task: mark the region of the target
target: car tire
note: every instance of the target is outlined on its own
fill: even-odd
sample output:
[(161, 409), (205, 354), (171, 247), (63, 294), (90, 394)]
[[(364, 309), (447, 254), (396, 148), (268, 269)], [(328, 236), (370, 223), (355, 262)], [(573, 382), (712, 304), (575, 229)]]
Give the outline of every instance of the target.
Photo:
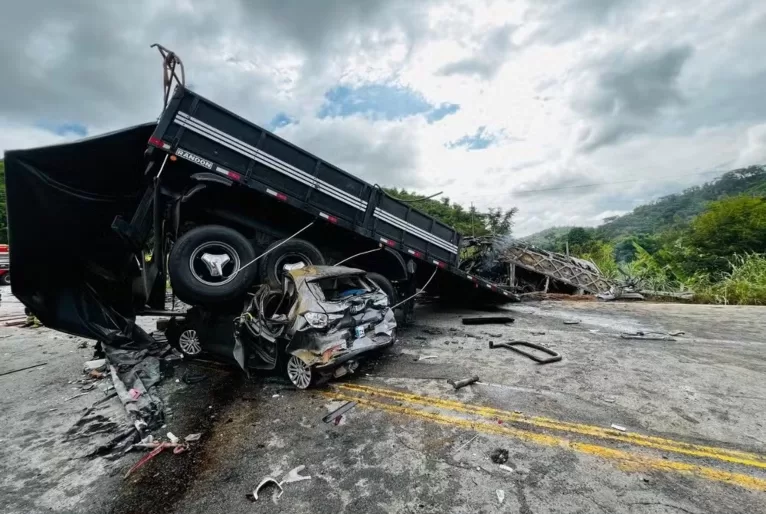
[(186, 324), (171, 323), (165, 331), (165, 335), (169, 344), (183, 354), (187, 358), (197, 358), (202, 352), (202, 347), (198, 331), (193, 326)]
[[(205, 225), (190, 230), (178, 239), (171, 250), (168, 270), (172, 287), (175, 294), (182, 302), (192, 305), (207, 305), (225, 303), (242, 297), (252, 285), (257, 275), (257, 269), (254, 264), (241, 269), (255, 258), (254, 251), (249, 241), (241, 234), (233, 229), (216, 225)], [(222, 265), (213, 265), (215, 258), (228, 258)]]
[(293, 355), (289, 355), (285, 364), (285, 370), (288, 378), (293, 385), (299, 389), (307, 389), (316, 383), (317, 377), (317, 373), (311, 366), (298, 356)]
[(1, 281), (2, 285), (10, 285), (11, 283), (11, 279), (9, 271), (8, 273), (5, 273), (0, 279), (0, 283)]
[(372, 272), (367, 273), (367, 278), (380, 288), (388, 297), (389, 302), (389, 306), (395, 305), (398, 300), (398, 296), (394, 287), (392, 283), (387, 278), (380, 274)]
[(292, 264), (298, 262), (302, 262), (307, 265), (324, 265), (325, 261), (324, 257), (318, 248), (305, 240), (297, 239), (293, 239), (277, 247), (283, 240), (276, 241), (266, 249), (266, 253), (275, 248), (276, 248), (265, 256), (260, 267), (260, 279), (262, 284), (267, 284), (273, 288), (280, 288), (282, 282), (283, 266), (287, 264)]

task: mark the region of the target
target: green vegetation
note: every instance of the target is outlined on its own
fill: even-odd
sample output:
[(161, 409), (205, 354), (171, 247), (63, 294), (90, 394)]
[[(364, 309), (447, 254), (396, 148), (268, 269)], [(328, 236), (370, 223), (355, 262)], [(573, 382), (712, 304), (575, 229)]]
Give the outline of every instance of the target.
[(513, 224), (513, 216), (518, 212), (515, 207), (505, 211), (500, 208), (491, 208), (486, 212), (478, 212), (473, 206), (466, 210), (462, 205), (451, 203), (449, 198), (421, 200), (422, 195), (408, 192), (404, 189), (386, 188), (383, 190), (392, 197), (408, 202), (413, 207), (455, 228), (464, 236), (504, 235), (510, 235)]
[(696, 301), (729, 304), (766, 304), (766, 190), (766, 166), (756, 166), (729, 172), (717, 180), (637, 208), (631, 213), (614, 219), (597, 228), (563, 227), (548, 230), (526, 238), (528, 242), (553, 251), (564, 252), (568, 243), (570, 254), (593, 260), (609, 278), (627, 277), (640, 283), (643, 289), (662, 291), (695, 291)]

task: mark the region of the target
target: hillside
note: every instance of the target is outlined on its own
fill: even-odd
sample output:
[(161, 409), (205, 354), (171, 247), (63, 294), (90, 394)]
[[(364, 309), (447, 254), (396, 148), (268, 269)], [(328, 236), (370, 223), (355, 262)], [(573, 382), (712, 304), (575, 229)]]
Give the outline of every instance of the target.
[(519, 238), (520, 241), (539, 248), (553, 250), (556, 245), (556, 241), (563, 239), (573, 227), (569, 226), (559, 226), (545, 229), (528, 236)]
[(731, 171), (712, 181), (685, 190), (681, 193), (665, 196), (652, 203), (637, 207), (633, 211), (597, 228), (598, 237), (605, 240), (613, 240), (623, 236), (653, 234), (662, 232), (679, 223), (687, 222), (704, 210), (709, 202), (726, 197), (742, 194), (766, 194), (766, 166), (753, 166)]

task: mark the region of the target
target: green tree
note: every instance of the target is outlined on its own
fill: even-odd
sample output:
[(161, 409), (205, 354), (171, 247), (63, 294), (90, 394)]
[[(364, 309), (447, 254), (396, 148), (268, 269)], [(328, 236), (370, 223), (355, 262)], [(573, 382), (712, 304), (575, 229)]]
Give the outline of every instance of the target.
[(685, 244), (693, 250), (687, 257), (691, 260), (690, 264), (710, 272), (723, 271), (729, 269), (729, 260), (735, 255), (743, 255), (749, 253), (766, 253), (766, 198), (743, 195), (712, 202), (705, 211), (691, 222), (688, 235), (685, 239)]

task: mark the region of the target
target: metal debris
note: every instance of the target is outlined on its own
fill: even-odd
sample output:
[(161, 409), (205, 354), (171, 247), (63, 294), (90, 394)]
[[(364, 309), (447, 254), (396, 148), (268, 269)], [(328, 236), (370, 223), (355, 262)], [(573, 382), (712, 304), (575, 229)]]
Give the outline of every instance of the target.
[(416, 360), (420, 361), (430, 359), (434, 359), (439, 358), (435, 355), (428, 355), (424, 356), (421, 356)]
[(503, 490), (497, 489), (496, 491), (496, 495), (499, 503), (502, 504), (504, 500), (505, 496), (505, 494)]
[(188, 435), (184, 438), (185, 442), (193, 442), (198, 441), (202, 438), (202, 433), (193, 433), (195, 434), (190, 434)]
[(633, 333), (623, 333), (619, 336), (624, 339), (652, 340), (659, 341), (667, 341), (672, 342), (677, 340), (672, 337), (660, 334), (647, 334), (641, 331)]
[(0, 377), (1, 376), (7, 375), (26, 370), (46, 365), (48, 363), (44, 362), (43, 363), (39, 363), (34, 365), (16, 369), (0, 373)]
[[(537, 344), (524, 341), (513, 341), (506, 343), (495, 343), (491, 341), (489, 343), (489, 348), (491, 349), (499, 347), (504, 347), (514, 351), (531, 359), (539, 364), (547, 364), (557, 362), (562, 360), (562, 356), (558, 353), (548, 348)], [(529, 347), (552, 356), (547, 358), (542, 359), (535, 355), (520, 349), (519, 346)]]
[(514, 469), (509, 466), (502, 464), (498, 466), (501, 469), (508, 472), (513, 473), (514, 471)]
[(568, 325), (573, 325), (580, 324), (581, 322), (581, 320), (565, 320), (564, 319), (563, 324)]
[(338, 408), (328, 414), (322, 418), (322, 422), (328, 423), (332, 421), (341, 416), (356, 406), (356, 402), (352, 401), (348, 401)]
[(620, 425), (612, 424), (611, 423), (611, 428), (612, 428), (619, 431), (624, 432), (627, 430), (626, 427)]
[(462, 318), (462, 325), (472, 325), (495, 324), (500, 324), (513, 323), (515, 319), (507, 316), (485, 316), (481, 317), (470, 317)]
[(456, 381), (451, 379), (447, 381), (450, 385), (452, 385), (455, 390), (461, 389), (461, 388), (479, 381), (480, 379), (478, 375), (475, 375), (472, 377)]

